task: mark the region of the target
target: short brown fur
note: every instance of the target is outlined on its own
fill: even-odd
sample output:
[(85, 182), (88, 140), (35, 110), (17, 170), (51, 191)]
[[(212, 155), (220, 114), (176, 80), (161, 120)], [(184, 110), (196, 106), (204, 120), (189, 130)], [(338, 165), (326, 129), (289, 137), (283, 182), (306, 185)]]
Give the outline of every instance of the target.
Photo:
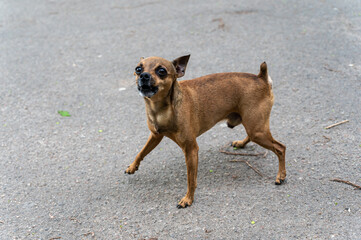
[[(279, 168), (275, 183), (280, 184), (286, 179), (285, 158), (286, 147), (272, 137), (269, 127), (270, 114), (274, 99), (271, 86), (268, 80), (267, 66), (265, 62), (261, 64), (260, 73), (256, 75), (247, 73), (219, 73), (179, 82), (176, 79), (184, 75), (189, 55), (178, 58), (172, 62), (162, 58), (154, 57), (142, 59), (138, 65), (142, 67), (142, 74), (138, 74), (136, 79), (139, 90), (142, 76), (149, 73), (151, 77), (152, 87), (157, 87), (158, 91), (150, 97), (144, 97), (146, 108), (148, 126), (151, 132), (148, 141), (125, 172), (132, 175), (138, 168), (143, 158), (157, 146), (165, 135), (178, 144), (184, 152), (187, 168), (188, 187), (185, 195), (178, 204), (179, 208), (190, 206), (194, 199), (194, 194), (197, 184), (198, 152), (198, 146), (196, 138), (211, 128), (218, 122), (226, 119), (228, 126), (232, 128), (242, 123), (246, 129), (247, 137), (241, 141), (233, 141), (232, 146), (243, 148), (248, 142), (252, 141), (273, 152), (277, 155), (279, 162)], [(156, 72), (161, 67), (167, 71), (167, 76), (162, 79)]]

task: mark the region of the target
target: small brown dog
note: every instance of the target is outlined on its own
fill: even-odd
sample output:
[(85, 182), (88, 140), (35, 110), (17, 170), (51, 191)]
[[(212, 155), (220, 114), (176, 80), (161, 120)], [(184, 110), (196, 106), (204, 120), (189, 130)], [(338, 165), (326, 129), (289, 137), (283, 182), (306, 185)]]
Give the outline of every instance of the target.
[(187, 179), (188, 185), (186, 194), (177, 205), (178, 208), (183, 208), (191, 205), (194, 199), (194, 193), (197, 186), (198, 148), (196, 138), (222, 120), (227, 120), (228, 127), (232, 128), (242, 123), (246, 130), (248, 136), (243, 141), (234, 141), (231, 145), (242, 149), (248, 142), (252, 141), (273, 152), (277, 155), (279, 162), (279, 168), (275, 183), (278, 185), (283, 183), (286, 177), (285, 160), (285, 153), (286, 147), (272, 137), (269, 127), (269, 119), (274, 97), (272, 91), (272, 81), (267, 72), (267, 66), (265, 62), (261, 64), (259, 75), (244, 73), (217, 73), (190, 80), (177, 82), (177, 78), (184, 76), (190, 54), (176, 59), (172, 62), (159, 57), (151, 57), (141, 60), (135, 69), (136, 80), (139, 93), (143, 96), (145, 101), (148, 127), (151, 132), (148, 140), (131, 165), (126, 169), (124, 173), (133, 174), (137, 170), (143, 158), (157, 146), (165, 136), (171, 139), (181, 147), (184, 153), (187, 167)]

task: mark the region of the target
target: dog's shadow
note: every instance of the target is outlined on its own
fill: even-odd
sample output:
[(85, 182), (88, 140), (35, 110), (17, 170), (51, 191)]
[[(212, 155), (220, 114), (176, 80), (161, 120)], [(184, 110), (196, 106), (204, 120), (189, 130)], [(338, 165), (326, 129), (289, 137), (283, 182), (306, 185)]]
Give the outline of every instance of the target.
[[(249, 184), (262, 184), (262, 182), (272, 182), (271, 178), (272, 174), (277, 174), (278, 162), (275, 156), (269, 151), (255, 144), (251, 143), (243, 149), (239, 149), (235, 150), (231, 147), (220, 146), (220, 148), (202, 149), (199, 150), (199, 157), (197, 183), (197, 192), (200, 188), (210, 186), (216, 189), (222, 188), (231, 185), (239, 185), (240, 183)], [(140, 170), (131, 176), (127, 175), (129, 188), (137, 189), (146, 194), (147, 190), (154, 195), (154, 191), (165, 192), (170, 193), (175, 192), (178, 196), (180, 191), (186, 191), (187, 185), (187, 171), (184, 156), (180, 149), (179, 152), (172, 150), (150, 155), (141, 163)], [(230, 155), (221, 152), (220, 149), (234, 153), (250, 154), (250, 156)], [(256, 156), (251, 156), (258, 153), (261, 153)]]

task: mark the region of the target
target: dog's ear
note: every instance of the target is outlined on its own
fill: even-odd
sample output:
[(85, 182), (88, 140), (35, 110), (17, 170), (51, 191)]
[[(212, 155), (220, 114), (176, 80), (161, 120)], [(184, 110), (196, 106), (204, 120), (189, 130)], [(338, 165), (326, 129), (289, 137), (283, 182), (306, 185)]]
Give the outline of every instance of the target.
[(176, 70), (177, 74), (177, 78), (184, 76), (187, 64), (190, 57), (190, 55), (185, 55), (187, 56), (183, 56), (176, 59), (172, 62)]

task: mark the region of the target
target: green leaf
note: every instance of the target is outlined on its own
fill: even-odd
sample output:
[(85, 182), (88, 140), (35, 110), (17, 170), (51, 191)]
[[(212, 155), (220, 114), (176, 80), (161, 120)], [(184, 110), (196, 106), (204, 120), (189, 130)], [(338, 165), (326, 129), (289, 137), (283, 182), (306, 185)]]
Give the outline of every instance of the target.
[(209, 170), (211, 174), (213, 171), (213, 170)]
[(251, 221), (251, 224), (254, 225), (255, 223), (255, 221)]
[(237, 147), (233, 147), (233, 150), (237, 150), (238, 148)]
[(71, 116), (68, 111), (64, 111), (60, 110), (58, 112), (61, 116), (66, 117), (70, 117)]
[(336, 201), (335, 203), (336, 207), (338, 204)]
[(102, 133), (104, 131), (100, 129), (99, 128), (99, 133)]

